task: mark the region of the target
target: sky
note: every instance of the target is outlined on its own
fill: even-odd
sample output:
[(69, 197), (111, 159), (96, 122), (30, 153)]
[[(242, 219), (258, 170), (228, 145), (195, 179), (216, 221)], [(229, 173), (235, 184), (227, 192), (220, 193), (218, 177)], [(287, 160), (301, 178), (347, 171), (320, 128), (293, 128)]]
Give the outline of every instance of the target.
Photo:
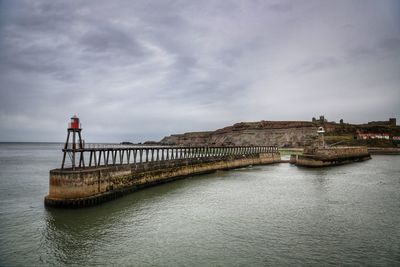
[(186, 1), (117, 1), (100, 0), (94, 1), (11, 1), (0, 0), (0, 141), (37, 141), (60, 142), (65, 140), (70, 117), (75, 114), (81, 119), (84, 139), (88, 142), (109, 142), (158, 140), (167, 135), (192, 131), (214, 130), (237, 122), (267, 120), (306, 120), (323, 115), (329, 120), (359, 123), (375, 120), (386, 120), (390, 117), (400, 117), (400, 1), (372, 0), (301, 1), (234, 0)]

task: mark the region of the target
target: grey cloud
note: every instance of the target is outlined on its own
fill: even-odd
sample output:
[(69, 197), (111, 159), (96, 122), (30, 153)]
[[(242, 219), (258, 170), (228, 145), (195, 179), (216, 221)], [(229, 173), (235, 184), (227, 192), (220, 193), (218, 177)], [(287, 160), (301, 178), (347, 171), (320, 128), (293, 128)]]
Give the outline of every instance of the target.
[[(233, 64), (237, 63), (240, 58), (245, 52), (244, 50), (239, 47), (235, 46), (237, 47), (230, 47), (222, 51), (218, 58), (227, 66), (232, 66)], [(251, 48), (251, 45), (245, 46)]]
[(97, 53), (104, 53), (116, 51), (116, 52), (127, 53), (125, 54), (136, 56), (144, 54), (144, 49), (137, 42), (134, 37), (120, 31), (114, 28), (108, 27), (102, 25), (85, 33), (84, 33), (80, 40), (80, 43), (83, 47), (85, 51)]
[(358, 46), (360, 47), (353, 48), (348, 51), (347, 52), (346, 56), (347, 60), (348, 63), (357, 62), (362, 62), (366, 60), (370, 60), (371, 59), (376, 58), (377, 53), (375, 49), (369, 47), (363, 46)]
[(21, 30), (30, 30), (31, 32), (42, 33), (46, 33), (59, 31), (67, 29), (73, 22), (75, 17), (75, 8), (65, 2), (61, 1), (42, 2), (36, 1), (23, 1), (19, 4), (11, 1), (4, 1), (4, 7), (6, 11), (9, 6), (12, 9), (10, 13), (4, 12), (4, 20), (12, 23), (6, 23), (9, 28), (16, 31)]
[(78, 43), (82, 50), (81, 54), (81, 58), (86, 61), (98, 64), (103, 64), (109, 66), (110, 64), (123, 66), (137, 64), (146, 60), (146, 58), (151, 56), (151, 52), (138, 42), (134, 35), (127, 33), (106, 25), (102, 25), (97, 28), (92, 29), (82, 35)]
[[(398, 3), (389, 1), (327, 1), (165, 1), (0, 1), (0, 126), (0, 141), (40, 140), (57, 141), (64, 139), (65, 123), (69, 116), (76, 113), (83, 118), (86, 139), (95, 142), (158, 139), (172, 133), (195, 130), (211, 130), (238, 121), (293, 119), (308, 119), (324, 112), (329, 118), (357, 122), (382, 119), (399, 114), (399, 44), (398, 29), (393, 27), (399, 20)], [(299, 103), (308, 103), (306, 107), (291, 109)], [(367, 110), (380, 111), (371, 115)], [(319, 99), (330, 99), (322, 104)], [(35, 125), (30, 121), (41, 121)]]
[(327, 56), (325, 57), (321, 57), (311, 58), (305, 61), (298, 65), (294, 66), (289, 69), (290, 72), (298, 74), (305, 74), (309, 73), (314, 72), (324, 71), (329, 69), (338, 67), (341, 63), (340, 60), (334, 57)]
[(399, 52), (400, 50), (400, 38), (388, 38), (381, 40), (379, 43), (379, 47), (384, 50), (386, 51), (393, 52)]
[(280, 2), (276, 3), (269, 5), (269, 9), (274, 11), (281, 12), (288, 12), (292, 10), (292, 5), (288, 2)]
[(392, 57), (394, 53), (394, 55), (398, 55), (400, 50), (400, 39), (395, 37), (391, 38), (384, 38), (376, 42), (376, 43), (361, 45), (357, 47), (351, 48), (345, 53), (346, 62), (351, 64), (356, 63), (364, 63), (368, 61), (374, 61), (376, 62), (381, 61), (388, 57)]

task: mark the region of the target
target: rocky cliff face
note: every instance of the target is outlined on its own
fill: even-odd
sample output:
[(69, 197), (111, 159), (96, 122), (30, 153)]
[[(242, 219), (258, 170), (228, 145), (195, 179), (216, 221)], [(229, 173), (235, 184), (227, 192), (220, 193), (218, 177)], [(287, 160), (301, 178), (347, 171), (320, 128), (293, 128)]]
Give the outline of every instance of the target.
[(275, 145), (281, 147), (302, 147), (310, 143), (317, 135), (316, 131), (319, 126), (323, 126), (326, 132), (325, 137), (325, 141), (329, 144), (356, 145), (364, 145), (378, 147), (382, 146), (386, 147), (397, 146), (397, 143), (391, 140), (357, 140), (357, 132), (389, 133), (392, 136), (400, 136), (400, 126), (390, 125), (386, 123), (382, 125), (370, 124), (362, 124), (358, 125), (345, 123), (325, 122), (313, 121), (315, 122), (301, 121), (262, 121), (258, 122), (242, 122), (215, 131), (203, 132), (193, 132), (181, 134), (177, 134), (165, 137), (160, 141), (161, 144), (170, 145), (205, 146), (256, 145)]
[(161, 143), (170, 145), (215, 146), (240, 145), (276, 145), (282, 147), (286, 146), (295, 147), (303, 146), (309, 138), (316, 135), (317, 125), (311, 122), (293, 121), (263, 121), (259, 122), (254, 122), (240, 123), (210, 132), (194, 132), (182, 134), (171, 135), (162, 139)]

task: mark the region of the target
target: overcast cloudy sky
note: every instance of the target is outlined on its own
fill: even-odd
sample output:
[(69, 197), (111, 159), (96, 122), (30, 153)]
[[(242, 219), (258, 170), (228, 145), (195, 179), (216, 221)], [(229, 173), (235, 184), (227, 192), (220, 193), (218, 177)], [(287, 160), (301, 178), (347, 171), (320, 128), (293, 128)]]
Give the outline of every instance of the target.
[(82, 119), (84, 136), (87, 142), (133, 141), (158, 140), (166, 135), (188, 131), (211, 130), (242, 121), (273, 120), (308, 120), (323, 113), (330, 120), (340, 120), (356, 123), (400, 117), (400, 1), (370, 0), (344, 1), (269, 1), (265, 0), (255, 1), (104, 1), (0, 1), (0, 141), (63, 141), (70, 116), (76, 113)]

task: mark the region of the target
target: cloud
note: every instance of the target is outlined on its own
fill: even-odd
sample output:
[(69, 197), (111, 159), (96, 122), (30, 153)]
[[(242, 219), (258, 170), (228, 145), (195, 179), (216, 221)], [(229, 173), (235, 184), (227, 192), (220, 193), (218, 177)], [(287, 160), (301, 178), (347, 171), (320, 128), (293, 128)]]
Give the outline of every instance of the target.
[(288, 2), (279, 2), (269, 5), (269, 9), (274, 10), (272, 11), (283, 12), (288, 12), (292, 10), (292, 5)]
[[(297, 119), (306, 120), (323, 113), (330, 119), (358, 122), (383, 119), (399, 115), (399, 72), (400, 38), (397, 27), (400, 18), (398, 2), (394, 1), (338, 1), (332, 2), (310, 1), (158, 1), (154, 2), (144, 1), (43, 1), (0, 1), (0, 126), (0, 141), (63, 141), (65, 133), (65, 122), (75, 113), (82, 117), (86, 139), (94, 142), (156, 140), (173, 133), (216, 129), (238, 121)], [(41, 121), (40, 127), (33, 126), (35, 121)]]
[(387, 38), (380, 41), (379, 46), (381, 48), (386, 51), (392, 52), (396, 52), (400, 51), (400, 37), (398, 38)]
[(329, 57), (319, 57), (313, 58), (306, 60), (300, 64), (291, 68), (290, 72), (298, 74), (304, 74), (313, 72), (318, 71), (323, 71), (338, 67), (340, 65), (340, 61), (336, 58), (327, 56)]

